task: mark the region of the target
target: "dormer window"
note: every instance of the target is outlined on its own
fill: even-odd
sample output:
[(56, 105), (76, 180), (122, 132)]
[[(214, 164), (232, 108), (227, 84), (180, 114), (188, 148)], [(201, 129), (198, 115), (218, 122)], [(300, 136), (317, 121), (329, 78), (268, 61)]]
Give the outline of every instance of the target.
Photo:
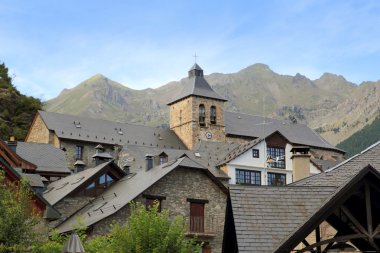
[(168, 162), (168, 156), (164, 153), (159, 156), (159, 161), (160, 165), (164, 164)]
[(199, 122), (200, 126), (205, 126), (205, 106), (202, 104), (200, 104), (199, 107)]
[(216, 124), (216, 108), (215, 106), (211, 106), (210, 111), (210, 123), (212, 124)]

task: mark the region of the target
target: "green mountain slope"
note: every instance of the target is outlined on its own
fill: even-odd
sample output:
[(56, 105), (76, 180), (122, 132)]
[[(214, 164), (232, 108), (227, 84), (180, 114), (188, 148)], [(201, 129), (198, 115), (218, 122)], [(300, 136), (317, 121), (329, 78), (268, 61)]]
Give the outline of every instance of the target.
[(337, 147), (342, 149), (346, 151), (346, 157), (350, 157), (360, 152), (378, 141), (380, 141), (380, 117), (377, 117), (373, 122), (351, 136), (342, 142), (337, 145)]
[(25, 138), (30, 125), (37, 110), (42, 109), (42, 104), (40, 100), (35, 98), (26, 96), (22, 94), (14, 87), (12, 83), (12, 78), (8, 74), (8, 67), (7, 69), (3, 62), (0, 66), (0, 138), (4, 140), (9, 140), (9, 136), (15, 136), (17, 140), (22, 140)]
[[(300, 74), (293, 76), (276, 74), (265, 64), (255, 64), (238, 72), (228, 74), (216, 73), (204, 76), (218, 93), (227, 98), (226, 109), (232, 111), (237, 111), (257, 115), (265, 115), (281, 119), (291, 117), (296, 117), (298, 121), (309, 125), (334, 144), (339, 143), (374, 120), (380, 107), (380, 82), (367, 82), (360, 85), (353, 84), (345, 80), (342, 76), (326, 73), (316, 80), (311, 80)], [(98, 74), (69, 90), (65, 90), (57, 97), (47, 102), (45, 109), (49, 111), (88, 116), (90, 117), (155, 126), (168, 124), (168, 110), (166, 103), (181, 91), (184, 82), (178, 81), (171, 82), (156, 89), (135, 90), (126, 87), (103, 76)], [(188, 73), (184, 72), (184, 76)]]

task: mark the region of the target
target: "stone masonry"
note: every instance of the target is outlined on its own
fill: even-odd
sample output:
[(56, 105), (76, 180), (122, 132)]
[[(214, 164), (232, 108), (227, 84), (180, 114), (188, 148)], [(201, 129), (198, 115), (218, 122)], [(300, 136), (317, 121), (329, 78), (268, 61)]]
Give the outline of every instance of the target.
[[(172, 217), (177, 215), (181, 215), (185, 217), (189, 226), (190, 208), (190, 204), (186, 199), (196, 199), (209, 200), (205, 205), (205, 232), (206, 238), (202, 234), (198, 234), (197, 239), (202, 240), (209, 243), (213, 252), (221, 252), (224, 228), (224, 223), (226, 203), (226, 194), (208, 177), (204, 171), (185, 168), (177, 168), (150, 187), (136, 198), (133, 201), (138, 202), (145, 203), (144, 194), (159, 196), (167, 198), (161, 201), (162, 209), (168, 209)], [(130, 214), (130, 207), (126, 206), (113, 215), (95, 224), (91, 232), (91, 236), (101, 234), (105, 234), (109, 232), (111, 222), (125, 223)]]
[[(225, 136), (224, 113), (224, 101), (194, 96), (190, 96), (182, 100), (170, 105), (170, 127), (182, 141), (188, 149), (192, 149), (196, 143), (201, 140), (225, 142), (226, 138)], [(202, 103), (205, 107), (205, 126), (199, 126), (199, 107)], [(211, 124), (210, 119), (210, 110), (211, 106), (216, 106), (216, 124)], [(209, 138), (207, 138), (207, 133), (209, 134)]]

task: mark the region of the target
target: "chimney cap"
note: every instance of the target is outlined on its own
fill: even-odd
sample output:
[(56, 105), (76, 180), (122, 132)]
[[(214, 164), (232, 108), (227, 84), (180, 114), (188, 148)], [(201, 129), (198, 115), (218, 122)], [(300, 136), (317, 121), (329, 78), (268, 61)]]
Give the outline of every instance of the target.
[(146, 154), (145, 157), (148, 158), (153, 158), (155, 156), (151, 154)]
[(298, 152), (307, 151), (307, 153), (310, 149), (310, 147), (308, 146), (293, 146), (291, 150), (289, 151), (292, 152)]

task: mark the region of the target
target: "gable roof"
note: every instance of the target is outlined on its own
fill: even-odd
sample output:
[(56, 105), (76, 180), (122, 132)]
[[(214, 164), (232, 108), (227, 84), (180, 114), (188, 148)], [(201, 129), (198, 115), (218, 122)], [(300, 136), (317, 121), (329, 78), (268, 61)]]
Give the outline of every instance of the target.
[(309, 218), (324, 202), (330, 195), (336, 191), (336, 187), (284, 187), (262, 186), (252, 186), (230, 185), (230, 195), (235, 226), (238, 248), (240, 253), (247, 252), (273, 252), (282, 241), (286, 237)]
[(83, 185), (85, 185), (93, 181), (97, 177), (103, 174), (107, 167), (111, 166), (117, 170), (121, 174), (125, 173), (117, 166), (112, 162), (114, 161), (110, 161), (98, 165), (97, 167), (87, 169), (78, 173), (74, 174), (53, 182), (49, 184), (46, 190), (43, 194), (44, 198), (52, 205), (54, 205), (74, 191)]
[(228, 101), (213, 90), (210, 85), (204, 77), (202, 68), (197, 64), (195, 63), (189, 72), (196, 70), (201, 72), (201, 74), (199, 75), (192, 75), (189, 73), (189, 77), (187, 78), (182, 79), (181, 81), (183, 88), (182, 90), (177, 97), (175, 97), (172, 101), (167, 104), (170, 105), (180, 100), (190, 96), (197, 96), (201, 97), (210, 98), (223, 101)]
[(202, 170), (224, 191), (227, 189), (205, 168), (196, 162), (186, 156), (182, 156), (181, 158), (153, 168), (149, 170), (141, 170), (135, 174), (128, 175), (112, 185), (100, 196), (80, 210), (74, 215), (70, 217), (56, 227), (61, 233), (71, 231), (76, 223), (79, 216), (84, 225), (87, 227), (115, 213), (134, 199), (144, 191), (173, 170), (179, 167)]
[(110, 121), (57, 113), (41, 111), (37, 111), (49, 130), (53, 130), (59, 138), (66, 139), (78, 140), (82, 141), (114, 145), (127, 145), (125, 144), (158, 147), (185, 149), (185, 147), (181, 140), (176, 136), (174, 132), (166, 128), (150, 127)]
[(280, 132), (290, 143), (305, 145), (312, 147), (316, 147), (333, 150), (342, 153), (346, 152), (335, 147), (329, 143), (314, 131), (304, 124), (293, 123), (285, 120), (278, 120), (260, 116), (257, 116), (241, 113), (225, 111), (225, 127), (227, 135), (245, 136), (255, 138), (264, 138), (272, 133), (276, 131)]
[(323, 173), (320, 173), (292, 183), (292, 185), (305, 186), (340, 186), (342, 185), (356, 175), (362, 169), (369, 164), (373, 167), (380, 172), (380, 141), (353, 157), (344, 161), (343, 162), (328, 170)]
[(38, 166), (37, 167), (36, 172), (52, 172), (66, 174), (70, 174), (71, 172), (67, 167), (66, 155), (63, 150), (57, 148), (50, 144), (32, 143), (21, 142), (17, 142), (17, 145), (14, 146), (17, 154), (24, 159)]

